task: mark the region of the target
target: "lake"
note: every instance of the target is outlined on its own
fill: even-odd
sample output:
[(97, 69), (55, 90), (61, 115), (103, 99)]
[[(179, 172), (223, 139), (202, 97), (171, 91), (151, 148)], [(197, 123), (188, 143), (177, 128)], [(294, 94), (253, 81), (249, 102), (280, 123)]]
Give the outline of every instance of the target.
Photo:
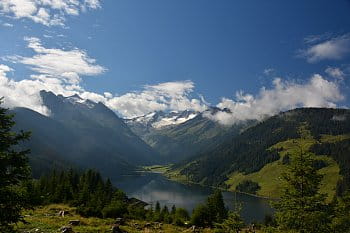
[[(114, 185), (121, 189), (130, 197), (134, 197), (151, 204), (154, 206), (158, 200), (161, 206), (166, 205), (170, 208), (174, 205), (177, 207), (182, 207), (186, 209), (191, 213), (194, 207), (200, 203), (204, 203), (208, 196), (213, 192), (212, 188), (195, 185), (191, 185), (183, 184), (169, 180), (160, 174), (154, 173), (142, 173), (142, 175), (134, 176), (126, 176), (113, 181)], [(251, 196), (246, 194), (231, 192), (223, 192), (223, 195), (226, 206), (230, 209), (234, 209), (235, 203), (242, 206), (241, 214), (246, 223), (255, 222), (253, 221), (262, 222), (264, 219), (265, 215), (274, 213), (267, 200), (262, 198)]]

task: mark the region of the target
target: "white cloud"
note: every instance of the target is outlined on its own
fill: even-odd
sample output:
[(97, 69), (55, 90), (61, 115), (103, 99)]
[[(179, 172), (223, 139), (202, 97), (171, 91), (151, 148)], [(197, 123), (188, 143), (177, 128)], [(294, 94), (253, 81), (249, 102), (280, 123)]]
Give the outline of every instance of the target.
[(31, 57), (15, 56), (4, 58), (15, 63), (25, 64), (36, 73), (32, 74), (29, 79), (24, 79), (20, 81), (16, 81), (7, 77), (6, 73), (13, 70), (7, 66), (1, 64), (1, 73), (0, 92), (5, 98), (5, 104), (9, 107), (13, 107), (17, 106), (30, 108), (45, 115), (49, 113), (46, 107), (42, 106), (41, 99), (39, 94), (40, 90), (52, 91), (56, 94), (61, 94), (67, 96), (75, 94), (81, 94), (96, 101), (104, 101), (104, 97), (94, 93), (87, 92), (80, 86), (81, 76), (90, 75), (97, 75), (102, 73), (107, 69), (97, 64), (95, 60), (89, 57), (85, 51), (79, 49), (67, 50), (52, 48), (50, 49), (43, 46), (38, 38), (31, 37), (25, 39), (28, 43), (28, 47), (34, 51), (34, 55)]
[(299, 84), (292, 82), (285, 82), (278, 78), (273, 81), (274, 87), (271, 89), (262, 88), (257, 96), (242, 93), (242, 92), (237, 93), (235, 100), (224, 98), (222, 100), (217, 106), (220, 108), (226, 108), (230, 110), (230, 112), (219, 112), (213, 115), (208, 112), (206, 116), (211, 119), (219, 122), (225, 125), (231, 125), (244, 120), (260, 120), (268, 116), (274, 115), (281, 111), (292, 109), (298, 107), (336, 107), (336, 103), (344, 99), (344, 97), (340, 92), (338, 85), (334, 82), (328, 81), (318, 74), (314, 74), (306, 84)]
[(78, 94), (84, 99), (89, 99), (95, 102), (101, 102), (105, 104), (113, 110), (117, 112), (124, 117), (129, 118), (146, 114), (153, 111), (162, 110), (181, 110), (192, 109), (198, 111), (202, 111), (206, 109), (206, 105), (198, 99), (192, 99), (188, 98), (188, 94), (192, 91), (193, 83), (189, 81), (185, 81), (161, 83), (156, 85), (146, 85), (143, 90), (139, 92), (132, 92), (119, 96), (114, 96), (110, 93), (106, 92), (102, 95), (92, 92), (87, 91), (78, 84), (68, 84), (63, 82), (61, 78), (50, 77), (43, 75), (32, 75), (32, 80), (25, 79), (21, 81), (14, 81), (6, 76), (6, 72), (12, 71), (9, 67), (4, 65), (0, 65), (0, 91), (1, 95), (5, 96), (5, 103), (7, 107), (27, 107), (45, 115), (49, 115), (49, 110), (43, 105), (39, 94), (40, 90), (52, 91), (56, 94), (60, 94), (67, 96)]
[(102, 73), (106, 70), (104, 67), (95, 64), (95, 60), (89, 57), (85, 51), (77, 49), (70, 50), (54, 49), (48, 49), (42, 46), (41, 42), (37, 37), (24, 38), (28, 43), (28, 48), (30, 48), (36, 53), (33, 57), (13, 56), (7, 57), (10, 61), (21, 63), (29, 66), (32, 70), (44, 75), (51, 77), (60, 78), (65, 82), (71, 84), (78, 84), (80, 81), (80, 75), (97, 75)]
[(47, 26), (60, 25), (64, 25), (65, 17), (68, 15), (79, 15), (81, 11), (85, 11), (88, 9), (96, 9), (100, 7), (100, 0), (0, 0), (0, 12), (4, 13), (9, 16), (17, 19), (26, 18), (30, 19), (37, 23), (40, 23)]
[[(89, 57), (85, 51), (79, 49), (67, 50), (43, 47), (39, 38), (26, 38), (29, 48), (35, 52), (31, 57), (16, 56), (6, 57), (11, 61), (27, 65), (34, 73), (28, 78), (18, 81), (8, 77), (8, 73), (13, 71), (10, 67), (0, 64), (0, 94), (5, 97), (5, 104), (9, 107), (20, 106), (30, 108), (43, 114), (49, 114), (49, 110), (43, 105), (39, 94), (40, 90), (45, 90), (66, 96), (77, 94), (83, 98), (103, 103), (123, 117), (129, 118), (146, 114), (150, 112), (159, 110), (168, 111), (178, 111), (187, 110), (204, 111), (209, 105), (202, 96), (195, 98), (190, 97), (194, 93), (195, 84), (191, 81), (176, 81), (144, 86), (142, 90), (128, 93), (118, 96), (108, 92), (101, 94), (88, 91), (81, 86), (82, 76), (102, 74), (106, 69), (97, 64), (95, 60)], [(219, 112), (213, 115), (207, 114), (208, 118), (226, 125), (230, 125), (244, 120), (255, 119), (259, 120), (282, 111), (292, 109), (296, 107), (336, 107), (336, 103), (344, 99), (338, 87), (338, 82), (328, 81), (320, 75), (316, 74), (305, 84), (283, 81), (277, 77), (273, 82), (274, 86), (270, 89), (262, 88), (259, 93), (255, 96), (238, 92), (235, 100), (224, 98), (217, 106), (221, 108), (228, 108), (230, 112)], [(335, 75), (339, 74), (334, 67), (329, 73)]]
[(323, 60), (338, 60), (344, 58), (349, 52), (350, 54), (350, 34), (347, 34), (327, 40), (320, 43), (314, 44), (308, 48), (304, 50), (299, 51), (299, 56), (306, 58), (309, 63), (314, 63)]
[(340, 68), (332, 67), (328, 67), (325, 71), (328, 75), (332, 77), (337, 79), (342, 80), (344, 79), (345, 74)]
[[(18, 56), (19, 55), (4, 57), (9, 61), (26, 65), (35, 73), (30, 76), (30, 78), (17, 82), (6, 77), (5, 72), (11, 71), (4, 68), (2, 74), (4, 80), (2, 87), (6, 92), (7, 102), (9, 106), (25, 106), (47, 115), (47, 111), (42, 108), (39, 94), (40, 90), (45, 90), (66, 96), (75, 94), (79, 94), (82, 98), (103, 103), (124, 117), (133, 117), (143, 115), (156, 110), (180, 110), (192, 109), (198, 111), (203, 111), (206, 107), (202, 100), (194, 99), (189, 97), (194, 88), (194, 83), (190, 81), (180, 81), (160, 83), (155, 85), (145, 85), (141, 91), (127, 93), (120, 96), (115, 96), (108, 92), (101, 94), (87, 91), (81, 86), (82, 76), (91, 75), (97, 75), (102, 73), (107, 69), (97, 64), (95, 60), (89, 57), (85, 51), (79, 49), (65, 50), (54, 48), (45, 48), (37, 37), (24, 38), (28, 43), (28, 47), (34, 51), (34, 55), (30, 57)], [(35, 98), (34, 102), (19, 104), (19, 100), (29, 98)], [(30, 86), (30, 92), (17, 89), (20, 86), (24, 90), (28, 89), (24, 85)], [(12, 91), (14, 95), (8, 95)]]
[(26, 107), (32, 109), (45, 115), (49, 115), (49, 111), (44, 105), (43, 107), (42, 101), (38, 93), (41, 89), (45, 89), (45, 85), (38, 80), (23, 80), (17, 82), (7, 77), (8, 72), (12, 71), (12, 69), (6, 65), (0, 64), (0, 97), (5, 97), (4, 101), (7, 107)]
[[(176, 110), (178, 111), (190, 109), (198, 111), (204, 111), (208, 106), (204, 100), (192, 99), (188, 96), (193, 92), (194, 87), (194, 83), (190, 81), (183, 81), (169, 82), (144, 86), (143, 90), (136, 92), (130, 92), (120, 96), (115, 96), (108, 92), (101, 94), (87, 91), (79, 85), (80, 83), (74, 84), (66, 83), (60, 78), (51, 77), (44, 74), (32, 75), (32, 79), (25, 79), (21, 81), (15, 81), (7, 77), (6, 73), (13, 71), (8, 66), (0, 65), (0, 92), (5, 98), (5, 106), (12, 107), (18, 106), (30, 108), (43, 114), (49, 114), (49, 110), (43, 105), (39, 94), (40, 90), (46, 90), (66, 96), (77, 94), (83, 98), (103, 103), (124, 117), (129, 118), (146, 114), (150, 112), (159, 110), (168, 111)], [(328, 81), (318, 74), (314, 74), (307, 83), (301, 84), (283, 81), (277, 77), (273, 82), (274, 86), (272, 89), (262, 88), (257, 96), (237, 92), (235, 100), (226, 98), (223, 98), (217, 106), (222, 109), (226, 108), (230, 111), (224, 112), (218, 112), (213, 115), (207, 112), (205, 116), (224, 125), (231, 125), (246, 120), (261, 120), (268, 116), (274, 115), (281, 111), (292, 109), (298, 107), (336, 107), (336, 103), (344, 99), (336, 82)]]
[(203, 101), (189, 97), (190, 93), (193, 92), (194, 84), (192, 81), (176, 81), (174, 82), (167, 82), (154, 85), (149, 85), (145, 86), (143, 91), (139, 92), (132, 92), (111, 98), (106, 102), (107, 106), (117, 111), (125, 117), (130, 118), (146, 114), (153, 111), (165, 110), (174, 110), (181, 111), (189, 109), (197, 111), (204, 111), (207, 107)]

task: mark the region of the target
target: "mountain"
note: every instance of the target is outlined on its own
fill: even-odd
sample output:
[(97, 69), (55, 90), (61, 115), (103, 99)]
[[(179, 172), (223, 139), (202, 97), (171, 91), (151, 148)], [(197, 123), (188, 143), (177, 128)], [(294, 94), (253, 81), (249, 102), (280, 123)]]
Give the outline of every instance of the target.
[(16, 128), (32, 131), (32, 136), (30, 141), (25, 145), (32, 149), (31, 160), (34, 165), (34, 169), (37, 173), (41, 170), (52, 167), (52, 162), (64, 166), (71, 164), (86, 168), (96, 168), (110, 177), (119, 174), (129, 173), (134, 170), (136, 165), (147, 165), (155, 163), (159, 159), (157, 153), (141, 139), (131, 131), (121, 118), (103, 104), (81, 99), (78, 95), (67, 97), (60, 95), (57, 96), (51, 92), (40, 91), (43, 103), (50, 111), (50, 116), (44, 116), (36, 112), (23, 108), (16, 108), (12, 110), (15, 114)]
[(147, 115), (130, 119), (126, 119), (125, 121), (135, 134), (139, 135), (142, 139), (161, 155), (166, 162), (171, 163), (175, 163), (189, 158), (199, 153), (213, 148), (224, 140), (237, 134), (253, 122), (243, 122), (240, 124), (230, 127), (224, 126), (205, 117), (206, 113), (213, 113), (219, 111), (227, 111), (225, 108), (224, 110), (213, 107), (203, 112), (186, 111), (165, 113), (160, 111), (147, 114)]
[(237, 135), (230, 138), (213, 149), (197, 154), (197, 156), (174, 166), (172, 171), (168, 175), (172, 178), (209, 185), (222, 186), (234, 190), (242, 181), (251, 180), (257, 183), (261, 188), (258, 194), (266, 196), (277, 197), (281, 186), (280, 178), (286, 169), (286, 164), (297, 153), (301, 150), (314, 152), (320, 167), (320, 172), (324, 174), (323, 189), (326, 193), (332, 194), (342, 186), (350, 186), (350, 110), (344, 109), (302, 108), (285, 112), (269, 118), (249, 128)]
[(194, 111), (186, 110), (184, 111), (173, 111), (168, 113), (161, 111), (156, 111), (142, 116), (134, 117), (136, 118), (125, 119), (125, 123), (130, 126), (133, 131), (139, 135), (143, 135), (155, 130), (167, 127), (174, 126), (178, 125), (196, 117), (200, 113)]

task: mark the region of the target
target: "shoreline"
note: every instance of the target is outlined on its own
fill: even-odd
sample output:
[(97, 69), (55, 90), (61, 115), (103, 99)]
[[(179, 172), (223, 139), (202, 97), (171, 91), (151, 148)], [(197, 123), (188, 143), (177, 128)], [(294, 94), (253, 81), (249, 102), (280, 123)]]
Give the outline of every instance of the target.
[[(244, 192), (231, 190), (220, 187), (215, 186), (207, 185), (202, 184), (191, 181), (184, 181), (180, 179), (171, 178), (171, 176), (166, 174), (167, 171), (162, 171), (155, 169), (156, 170), (152, 170), (151, 166), (149, 167), (143, 167), (143, 170), (138, 172), (140, 173), (152, 173), (161, 175), (165, 178), (171, 181), (172, 181), (186, 185), (198, 185), (198, 186), (210, 188), (232, 193), (236, 193), (248, 195), (253, 197), (268, 200), (278, 200), (278, 198), (269, 197), (265, 196), (261, 196), (257, 194), (255, 194)], [(157, 166), (161, 168), (164, 168), (165, 166), (159, 165), (154, 165), (152, 166)], [(166, 166), (167, 167), (169, 167), (169, 165)]]
[(170, 178), (170, 177), (165, 175), (161, 173), (160, 173), (161, 175), (171, 181), (177, 182), (186, 185), (191, 184), (193, 185), (197, 185), (202, 187), (206, 187), (214, 189), (218, 189), (222, 191), (233, 193), (245, 194), (246, 195), (262, 199), (269, 200), (276, 200), (279, 198), (277, 198), (262, 196), (255, 194), (244, 192), (231, 190), (220, 187), (215, 186), (207, 185), (202, 184), (191, 181), (187, 181), (187, 182), (181, 180), (175, 179)]

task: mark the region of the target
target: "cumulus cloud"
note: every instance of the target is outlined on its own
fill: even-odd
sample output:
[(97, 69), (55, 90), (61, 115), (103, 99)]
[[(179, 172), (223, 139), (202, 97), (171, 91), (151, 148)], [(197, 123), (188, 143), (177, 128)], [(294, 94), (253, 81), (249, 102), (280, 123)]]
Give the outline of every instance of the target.
[(336, 107), (336, 103), (344, 99), (344, 98), (335, 82), (328, 81), (318, 74), (314, 74), (306, 84), (300, 84), (293, 82), (289, 82), (283, 81), (279, 78), (274, 79), (272, 89), (262, 88), (258, 95), (254, 96), (250, 94), (245, 94), (241, 92), (237, 92), (235, 100), (226, 98), (225, 98), (216, 106), (223, 109), (225, 108), (231, 110), (224, 112), (224, 111), (214, 114), (206, 113), (206, 116), (211, 119), (225, 125), (231, 125), (244, 120), (260, 120), (266, 117), (276, 114), (281, 111), (292, 109), (298, 107)]
[(125, 117), (130, 118), (146, 114), (150, 112), (162, 110), (162, 111), (173, 110), (181, 111), (189, 109), (197, 111), (202, 111), (207, 108), (206, 104), (201, 100), (188, 97), (193, 90), (195, 84), (191, 81), (176, 81), (174, 82), (167, 82), (154, 85), (146, 85), (142, 91), (138, 92), (132, 92), (119, 96), (111, 98), (106, 102), (107, 106), (118, 111), (122, 115)]
[[(49, 110), (43, 105), (39, 94), (40, 90), (45, 90), (66, 96), (77, 94), (84, 99), (89, 99), (95, 102), (101, 102), (125, 118), (130, 118), (146, 114), (150, 112), (159, 110), (168, 111), (178, 110), (176, 111), (188, 110), (203, 111), (207, 109), (209, 105), (201, 95), (197, 98), (192, 97), (196, 85), (191, 80), (168, 82), (142, 86), (141, 90), (131, 92), (118, 96), (108, 92), (101, 94), (86, 90), (81, 86), (83, 76), (90, 75), (98, 75), (104, 72), (105, 68), (97, 64), (95, 60), (89, 57), (85, 51), (79, 49), (65, 50), (57, 48), (46, 48), (38, 38), (26, 38), (29, 48), (35, 53), (29, 57), (17, 56), (6, 57), (9, 61), (24, 64), (34, 73), (18, 82), (8, 76), (14, 71), (8, 66), (0, 64), (0, 94), (5, 97), (5, 104), (9, 107), (27, 107), (46, 115), (50, 114)], [(271, 89), (262, 88), (257, 95), (246, 94), (238, 92), (235, 99), (223, 98), (217, 107), (230, 110), (219, 112), (213, 115), (207, 112), (206, 117), (225, 125), (231, 125), (244, 120), (254, 119), (259, 120), (282, 111), (298, 107), (336, 107), (336, 103), (344, 99), (339, 89), (338, 82), (329, 81), (316, 73), (308, 82), (302, 84), (294, 82), (289, 82), (276, 78)], [(335, 68), (327, 70), (329, 74), (337, 75), (341, 74)]]
[(0, 0), (0, 12), (4, 13), (9, 16), (18, 19), (25, 18), (30, 19), (37, 23), (40, 23), (47, 26), (60, 25), (64, 25), (65, 17), (68, 15), (79, 15), (81, 11), (85, 11), (88, 9), (96, 9), (100, 7), (100, 0)]
[(45, 88), (45, 85), (39, 81), (29, 80), (23, 80), (17, 82), (7, 77), (8, 72), (12, 71), (12, 69), (6, 65), (0, 64), (0, 89), (1, 97), (5, 97), (5, 103), (7, 107), (26, 107), (32, 109), (45, 115), (49, 115), (49, 111), (42, 103), (42, 101), (38, 93), (39, 90)]
[[(338, 60), (344, 58), (349, 52), (350, 54), (350, 34), (346, 34), (344, 35), (332, 38), (328, 40), (313, 44), (306, 49), (299, 51), (298, 54), (301, 58), (302, 57), (306, 58), (309, 63), (314, 63), (318, 62), (322, 60)], [(319, 40), (315, 40), (313, 41), (317, 41)]]
[[(194, 88), (194, 83), (190, 81), (180, 81), (160, 83), (155, 85), (145, 85), (141, 91), (127, 93), (120, 96), (116, 96), (108, 92), (101, 94), (87, 91), (81, 86), (82, 78), (80, 77), (90, 75), (92, 76), (102, 74), (106, 69), (96, 63), (95, 59), (90, 58), (85, 51), (78, 49), (68, 50), (64, 50), (56, 48), (47, 48), (42, 45), (40, 39), (33, 37), (24, 38), (28, 43), (28, 48), (33, 50), (34, 54), (28, 57), (18, 55), (5, 57), (5, 60), (23, 64), (34, 72), (29, 79), (25, 79), (21, 81), (15, 81), (7, 77), (6, 73), (12, 70), (7, 66), (2, 66), (1, 76), (2, 75), (1, 92), (6, 98), (6, 104), (11, 107), (16, 106), (28, 107), (43, 114), (49, 114), (46, 108), (41, 104), (39, 94), (40, 90), (52, 91), (56, 94), (61, 94), (65, 96), (77, 94), (86, 99), (103, 103), (124, 117), (133, 117), (143, 115), (153, 111), (162, 110), (180, 110), (192, 109), (198, 111), (204, 110), (207, 106), (201, 100), (189, 97)], [(34, 101), (19, 103), (24, 99), (32, 99)]]
[(23, 64), (29, 67), (34, 73), (28, 77), (20, 81), (16, 81), (6, 76), (12, 69), (5, 65), (1, 65), (1, 74), (0, 91), (1, 95), (5, 97), (5, 104), (9, 107), (15, 107), (17, 106), (30, 108), (45, 115), (50, 114), (47, 108), (42, 105), (39, 90), (46, 90), (54, 92), (56, 94), (68, 95), (81, 94), (94, 100), (99, 101), (104, 100), (104, 97), (97, 94), (86, 91), (81, 86), (81, 76), (92, 75), (97, 75), (102, 73), (107, 69), (97, 64), (95, 60), (89, 57), (85, 51), (79, 49), (65, 50), (54, 48), (45, 48), (37, 37), (24, 38), (28, 43), (28, 47), (34, 51), (34, 55), (30, 57), (16, 56), (5, 57), (5, 60)]
[(87, 91), (78, 84), (71, 84), (63, 82), (61, 78), (50, 77), (43, 75), (33, 75), (31, 79), (25, 79), (21, 81), (15, 81), (7, 77), (6, 73), (12, 71), (9, 67), (4, 65), (0, 65), (0, 94), (5, 97), (5, 103), (7, 107), (27, 107), (45, 115), (49, 115), (49, 110), (42, 103), (39, 92), (42, 90), (52, 91), (56, 94), (61, 94), (65, 96), (70, 96), (76, 94), (80, 95), (84, 99), (89, 99), (95, 102), (101, 102), (125, 118), (130, 118), (146, 114), (153, 111), (159, 111), (176, 110), (180, 111), (190, 109), (197, 111), (203, 111), (208, 107), (201, 100), (188, 98), (194, 86), (193, 82), (189, 81), (176, 81), (144, 86), (143, 90), (138, 92), (132, 92), (117, 96), (105, 91), (103, 95), (96, 93)]
[[(36, 53), (33, 57), (14, 56), (6, 57), (11, 61), (20, 63), (24, 64), (28, 66), (34, 71), (41, 74), (41, 78), (45, 75), (50, 78), (58, 78), (69, 84), (78, 84), (80, 81), (80, 75), (97, 75), (102, 73), (106, 70), (104, 67), (95, 64), (95, 60), (89, 57), (85, 51), (77, 49), (70, 50), (54, 49), (48, 49), (42, 46), (40, 39), (33, 37), (25, 38), (28, 43), (28, 48), (32, 49)], [(38, 76), (32, 76), (35, 77), (40, 77)]]
[(190, 81), (182, 81), (168, 82), (144, 86), (141, 91), (131, 92), (118, 96), (108, 92), (101, 94), (88, 91), (81, 86), (83, 76), (91, 75), (92, 76), (102, 74), (106, 69), (96, 63), (95, 59), (90, 58), (85, 51), (78, 49), (68, 50), (64, 50), (56, 48), (47, 48), (42, 45), (40, 39), (34, 37), (24, 38), (28, 43), (28, 48), (34, 51), (34, 55), (27, 57), (18, 55), (5, 57), (5, 60), (23, 64), (34, 72), (30, 77), (21, 81), (16, 81), (10, 78), (5, 74), (13, 70), (7, 66), (2, 65), (1, 72), (2, 81), (0, 84), (1, 95), (5, 96), (5, 104), (10, 107), (18, 106), (27, 107), (46, 115), (50, 112), (42, 105), (39, 94), (40, 90), (45, 90), (66, 96), (77, 94), (84, 99), (89, 99), (96, 102), (102, 102), (122, 116), (130, 118), (146, 114), (153, 111), (162, 110), (176, 110), (180, 111), (190, 109), (198, 111), (203, 111), (207, 106), (201, 99), (189, 98), (194, 88), (194, 83)]

